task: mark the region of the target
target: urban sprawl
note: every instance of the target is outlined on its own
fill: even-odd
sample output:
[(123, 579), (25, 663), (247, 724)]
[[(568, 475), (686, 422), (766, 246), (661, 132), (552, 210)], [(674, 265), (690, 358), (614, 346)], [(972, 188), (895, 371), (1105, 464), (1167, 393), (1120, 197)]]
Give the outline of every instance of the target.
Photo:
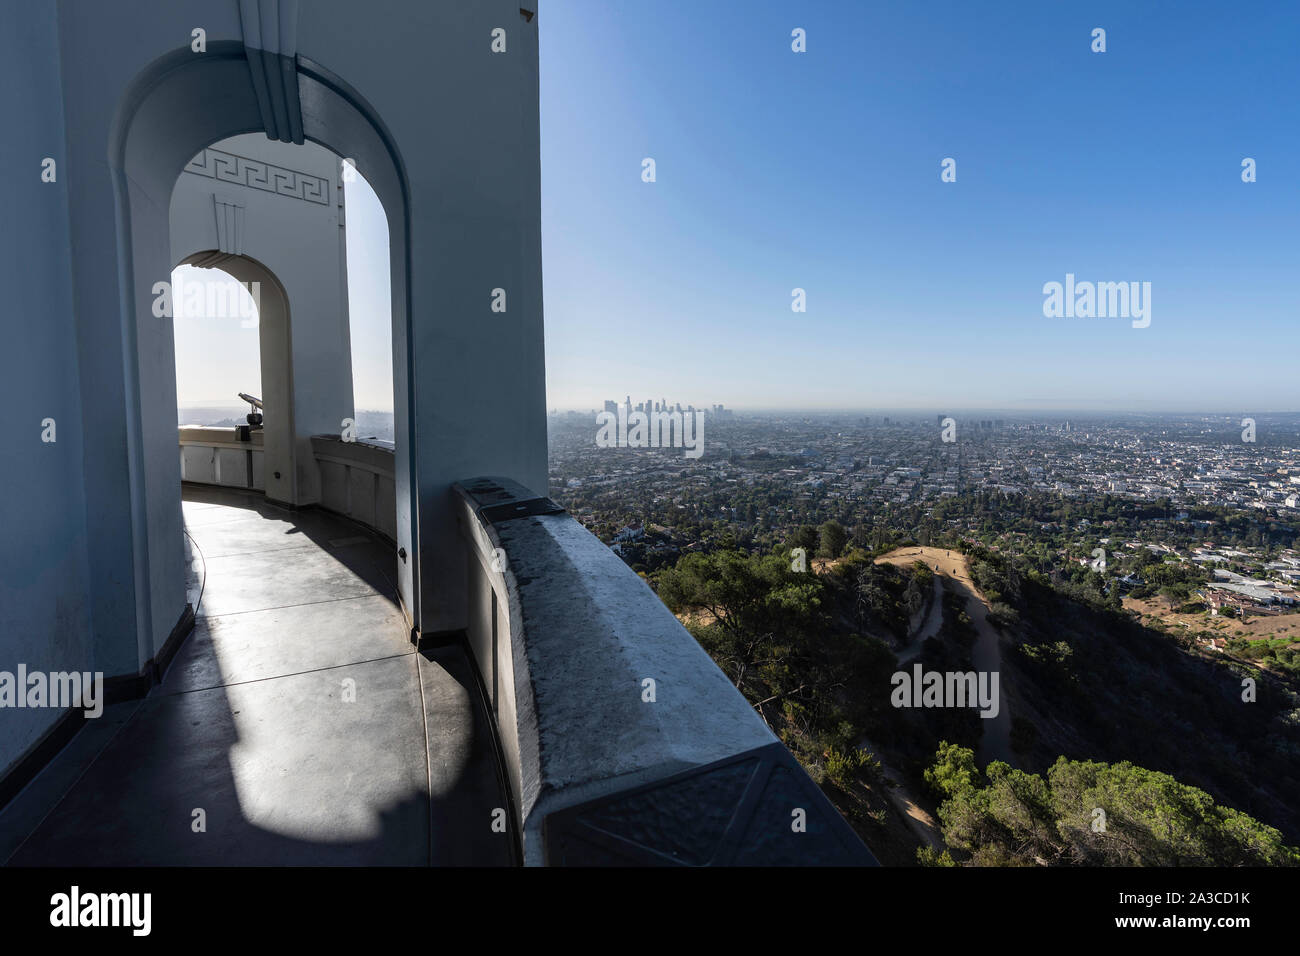
[[(1156, 597), (1141, 569), (1155, 563), (1187, 566), (1185, 597), (1199, 606), (1176, 608), (1177, 588), (1166, 588), (1166, 611), (1196, 611), (1209, 617), (1283, 613), (1300, 602), (1300, 534), (1300, 415), (1047, 415), (1015, 414), (734, 412), (716, 404), (709, 409), (704, 455), (686, 460), (678, 449), (597, 448), (595, 412), (553, 412), (550, 417), (551, 494), (638, 570), (653, 571), (687, 552), (721, 546), (778, 547), (798, 525), (843, 522), (852, 545), (870, 549), (901, 537), (967, 539), (999, 551), (1017, 553), (1051, 548), (1057, 559), (1097, 571), (1127, 596)], [(634, 408), (652, 412), (675, 406), (647, 400)]]

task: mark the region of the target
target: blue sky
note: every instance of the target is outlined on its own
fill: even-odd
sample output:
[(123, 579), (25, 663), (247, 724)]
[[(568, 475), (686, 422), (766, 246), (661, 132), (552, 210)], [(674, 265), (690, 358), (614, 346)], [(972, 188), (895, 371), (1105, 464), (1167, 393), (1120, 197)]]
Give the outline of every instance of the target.
[[(1300, 5), (1002, 3), (609, 3), (598, 0), (549, 0), (540, 12), (544, 275), (550, 405), (585, 409), (626, 394), (747, 407), (979, 407), (1159, 409), (1298, 409), (1296, 277), (1300, 276), (1300, 59), (1294, 52)], [(1069, 273), (1081, 280), (1151, 282), (1151, 326), (1135, 330), (1127, 319), (1044, 319), (1042, 286)], [(957, 182), (940, 182), (940, 161), (957, 160)], [(1256, 159), (1258, 182), (1241, 182), (1242, 158)], [(807, 313), (789, 309), (794, 287), (807, 289)], [(790, 31), (807, 30), (807, 53), (791, 52)], [(657, 183), (640, 181), (641, 160), (656, 159)], [(1106, 28), (1107, 52), (1091, 52), (1093, 27)]]
[[(626, 395), (747, 408), (830, 408), (1206, 410), (1243, 413), (1299, 409), (1300, 247), (1300, 4), (973, 2), (892, 3), (546, 0), (540, 12), (542, 214), (548, 405), (585, 410)], [(357, 406), (391, 409), (386, 223), (373, 195), (362, 181), (348, 192), (348, 259)], [(1044, 318), (1042, 286), (1069, 273), (1081, 281), (1151, 283), (1151, 325), (1137, 330), (1124, 318)], [(244, 349), (227, 350), (239, 368), (214, 365), (215, 344), (180, 340), (177, 362), (196, 366), (180, 379), (197, 387), (204, 364), (216, 387), (257, 374)], [(940, 182), (940, 162), (956, 159), (957, 182)], [(1244, 157), (1257, 160), (1257, 182), (1240, 181)], [(806, 30), (807, 53), (791, 52), (791, 30)], [(791, 289), (806, 290), (807, 312), (791, 312)], [(640, 180), (645, 156), (656, 160), (657, 182)], [(1090, 50), (1095, 27), (1106, 29), (1106, 53)]]

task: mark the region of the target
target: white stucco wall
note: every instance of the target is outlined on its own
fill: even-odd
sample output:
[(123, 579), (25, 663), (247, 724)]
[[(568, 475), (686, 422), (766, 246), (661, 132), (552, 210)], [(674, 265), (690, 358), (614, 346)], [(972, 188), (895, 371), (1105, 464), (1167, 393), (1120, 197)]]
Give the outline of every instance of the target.
[[(395, 390), (404, 400), (396, 410), (398, 543), (409, 552), (401, 587), (418, 599), (418, 625), (427, 632), (464, 626), (465, 563), (452, 509), (451, 483), (468, 475), (499, 474), (545, 491), (546, 449), (541, 269), (536, 18), (525, 20), (515, 0), (376, 2), (321, 0), (301, 5), (225, 0), (138, 0), (128, 5), (66, 0), (56, 5), (24, 4), (8, 9), (0, 76), (6, 100), (6, 162), (32, 175), (6, 177), (9, 219), (0, 274), (13, 299), (2, 315), (13, 349), (1, 350), (17, 397), (9, 411), (19, 423), (59, 418), (58, 445), (13, 442), (4, 470), (21, 473), (3, 496), (6, 574), (0, 612), (7, 656), (63, 655), (114, 675), (135, 673), (156, 654), (185, 608), (172, 326), (151, 315), (152, 284), (168, 279), (175, 263), (168, 228), (171, 194), (185, 164), (201, 149), (223, 138), (267, 129), (244, 45), (259, 9), (291, 27), (280, 38), (297, 43), (286, 63), (306, 137), (354, 159), (386, 207), (393, 252)], [(30, 744), (31, 730), (0, 734), (0, 766)], [(47, 155), (60, 160), (57, 184), (40, 183), (40, 160)], [(494, 288), (507, 289), (508, 313), (489, 311)], [(507, 53), (491, 52), (492, 29), (507, 30)], [(190, 50), (195, 27), (206, 30), (206, 52)]]
[[(213, 144), (196, 163), (178, 178), (170, 203), (171, 255), (175, 265), (198, 253), (226, 246), (270, 270), (283, 289), (288, 309), (288, 329), (278, 327), (269, 315), (259, 329), (262, 377), (260, 397), (266, 401), (267, 494), (274, 499), (301, 506), (320, 502), (320, 477), (311, 452), (311, 435), (340, 432), (342, 419), (354, 415), (340, 162), (334, 154), (315, 143), (284, 144), (259, 133), (236, 136)], [(219, 235), (216, 200), (239, 205), (233, 235)], [(261, 295), (266, 306), (279, 291), (262, 282)], [(244, 271), (237, 262), (215, 266), (229, 274)], [(229, 399), (234, 400), (239, 383), (231, 383)]]
[[(82, 393), (79, 369), (81, 352), (73, 314), (68, 186), (55, 9), (38, 4), (0, 29), (0, 106), (7, 121), (18, 128), (0, 138), (0, 157), (11, 173), (2, 180), (6, 225), (0, 232), (0, 273), (5, 291), (0, 316), (0, 378), (5, 385), (7, 429), (0, 451), (4, 493), (0, 498), (0, 670), (14, 673), (20, 663), (39, 671), (87, 670), (98, 666), (91, 640), (92, 576), (88, 559), (88, 524), (102, 526), (106, 519), (88, 513), (84, 480), (83, 409), (102, 399)], [(60, 713), (47, 709), (0, 710), (0, 775), (50, 728)], [(55, 160), (55, 182), (41, 182), (43, 158)], [(54, 419), (54, 442), (42, 442), (43, 420)]]

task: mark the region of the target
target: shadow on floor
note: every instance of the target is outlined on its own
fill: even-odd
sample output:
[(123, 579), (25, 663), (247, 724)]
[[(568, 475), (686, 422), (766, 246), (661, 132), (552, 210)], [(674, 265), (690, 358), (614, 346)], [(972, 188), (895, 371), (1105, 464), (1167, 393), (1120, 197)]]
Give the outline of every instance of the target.
[(194, 553), (194, 592), (202, 591), (195, 629), (176, 656), (164, 680), (146, 699), (114, 708), (113, 721), (78, 736), (0, 815), (0, 856), (10, 865), (509, 865), (513, 835), (492, 832), (493, 810), (505, 806), (491, 728), (464, 648), (453, 644), (415, 653), (395, 597), (396, 560), (390, 544), (350, 522), (319, 511), (283, 510), (260, 497), (222, 489), (185, 487), (183, 506)]

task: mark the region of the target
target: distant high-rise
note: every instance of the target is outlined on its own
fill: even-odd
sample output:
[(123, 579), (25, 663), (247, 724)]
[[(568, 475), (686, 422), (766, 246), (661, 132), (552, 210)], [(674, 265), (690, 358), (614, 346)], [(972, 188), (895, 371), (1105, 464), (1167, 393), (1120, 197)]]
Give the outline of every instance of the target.
[[(630, 395), (625, 398), (622, 407), (629, 416), (633, 411), (648, 414), (693, 414), (698, 411), (692, 403), (683, 408), (681, 402), (671, 403), (664, 399), (658, 401), (648, 399), (633, 406)], [(721, 402), (711, 406), (711, 412), (718, 419), (732, 419), (735, 411), (727, 409)], [(621, 406), (613, 400), (604, 400), (604, 410), (618, 415)], [(698, 412), (710, 412), (710, 406), (706, 406)]]

